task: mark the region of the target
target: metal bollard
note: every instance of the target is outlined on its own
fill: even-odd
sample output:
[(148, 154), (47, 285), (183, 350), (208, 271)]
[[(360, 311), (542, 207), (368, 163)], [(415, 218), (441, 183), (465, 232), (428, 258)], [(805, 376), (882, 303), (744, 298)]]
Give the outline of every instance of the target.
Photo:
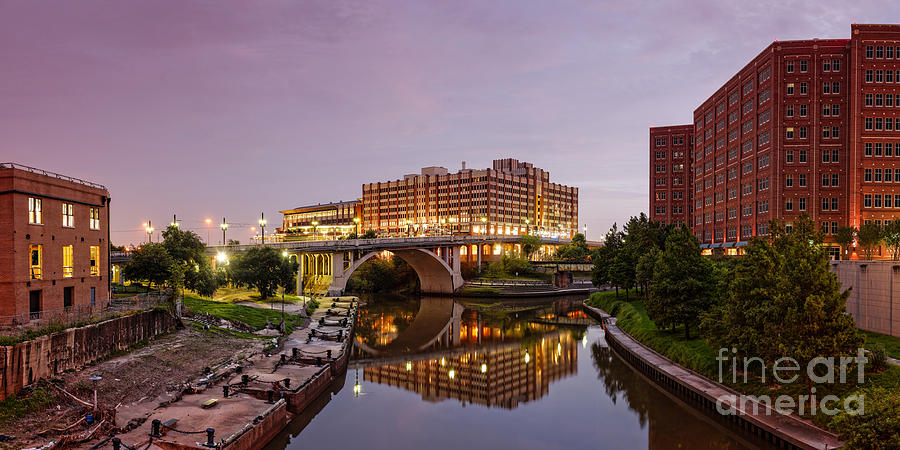
[(206, 446), (214, 448), (215, 446), (214, 439), (214, 435), (215, 431), (214, 428), (208, 428), (206, 429), (207, 437), (207, 441)]
[(317, 356), (316, 359), (316, 365), (318, 366), (322, 366), (322, 358), (321, 356)]
[(241, 378), (241, 382), (246, 385), (247, 384), (249, 383), (249, 375), (247, 374), (243, 374)]
[(121, 446), (121, 442), (120, 438), (116, 437), (115, 436), (112, 440), (112, 446), (114, 450), (120, 450)]
[(229, 396), (229, 392), (230, 386), (226, 384), (227, 385), (223, 385), (223, 396), (224, 398), (228, 398)]
[(162, 422), (158, 419), (154, 419), (151, 423), (151, 432), (150, 436), (158, 438), (161, 437), (160, 427)]
[(268, 391), (267, 389), (267, 403), (271, 404), (272, 403), (274, 402), (274, 390), (269, 389)]
[(290, 388), (291, 380), (290, 378), (285, 378), (283, 381), (285, 387)]
[(286, 354), (282, 354), (281, 353), (280, 358), (281, 363), (285, 363), (287, 359), (287, 355)]
[(293, 349), (292, 347), (292, 357), (296, 358), (298, 355), (298, 350), (295, 346)]
[(338, 330), (338, 335), (337, 337), (338, 341), (342, 341), (343, 339), (343, 330)]
[(346, 315), (347, 317), (351, 317), (350, 316), (352, 312), (353, 311), (348, 309)]
[(332, 351), (331, 349), (327, 349), (326, 354), (327, 352), (327, 357), (329, 360), (332, 359)]
[(310, 336), (315, 337), (316, 335), (316, 329), (312, 329), (310, 332)]

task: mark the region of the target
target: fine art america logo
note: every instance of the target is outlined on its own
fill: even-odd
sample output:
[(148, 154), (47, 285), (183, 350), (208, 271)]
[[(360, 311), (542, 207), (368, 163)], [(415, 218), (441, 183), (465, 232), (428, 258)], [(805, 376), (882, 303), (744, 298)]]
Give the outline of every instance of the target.
[[(773, 398), (768, 395), (723, 395), (717, 398), (716, 403), (717, 412), (724, 415), (761, 414), (769, 415), (776, 411), (781, 414), (817, 414), (820, 410), (823, 414), (832, 416), (837, 414), (842, 410), (851, 415), (864, 414), (864, 395), (849, 395), (843, 401), (837, 396), (828, 394), (819, 399), (816, 393), (816, 387), (812, 387), (807, 395), (792, 396), (786, 394), (778, 395)], [(795, 358), (783, 357), (775, 360), (771, 367), (771, 379), (783, 385), (797, 382), (804, 370), (806, 375), (811, 382), (818, 385), (824, 384), (847, 383), (848, 373), (855, 364), (857, 383), (864, 384), (864, 367), (868, 360), (863, 349), (859, 348), (856, 357), (815, 357), (804, 367)], [(718, 381), (724, 384), (726, 364), (730, 361), (731, 382), (737, 385), (739, 368), (743, 373), (743, 383), (748, 384), (748, 373), (756, 368), (760, 370), (760, 382), (764, 384), (768, 382), (767, 363), (760, 357), (736, 357), (737, 349), (720, 348), (716, 359), (718, 363)]]

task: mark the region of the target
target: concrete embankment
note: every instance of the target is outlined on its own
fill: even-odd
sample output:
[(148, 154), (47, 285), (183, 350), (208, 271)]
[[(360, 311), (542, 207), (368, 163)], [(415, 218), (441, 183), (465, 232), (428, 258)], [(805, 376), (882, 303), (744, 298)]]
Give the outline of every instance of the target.
[(0, 346), (0, 400), (16, 394), (24, 387), (40, 379), (55, 376), (67, 370), (77, 369), (106, 357), (116, 351), (124, 350), (142, 341), (173, 330), (178, 324), (177, 320), (166, 312), (158, 310), (150, 310), (80, 327), (66, 330), (9, 346)]
[[(312, 314), (309, 326), (295, 331), (283, 339), (279, 347), (239, 363), (230, 364), (211, 371), (195, 383), (184, 395), (172, 402), (151, 407), (135, 405), (129, 408), (143, 408), (139, 412), (122, 407), (116, 414), (131, 423), (142, 422), (135, 428), (114, 437), (130, 448), (195, 449), (214, 447), (239, 450), (261, 448), (286, 426), (294, 415), (302, 411), (329, 387), (333, 381), (345, 373), (349, 360), (353, 333), (359, 305), (355, 298), (324, 298), (319, 308)], [(84, 445), (84, 449), (92, 447), (101, 441), (95, 440)], [(128, 425), (117, 420), (117, 428), (124, 429)]]
[[(844, 446), (838, 436), (819, 428), (808, 422), (791, 415), (782, 414), (764, 404), (748, 399), (746, 403), (741, 401), (741, 394), (734, 390), (683, 367), (637, 341), (615, 325), (615, 319), (602, 310), (584, 305), (585, 313), (602, 322), (609, 346), (633, 368), (661, 388), (696, 408), (712, 413), (720, 420), (770, 443), (779, 448), (800, 449), (832, 449)], [(732, 407), (738, 414), (724, 415), (718, 413), (717, 403), (721, 398), (724, 410)], [(729, 399), (737, 399), (736, 404)]]

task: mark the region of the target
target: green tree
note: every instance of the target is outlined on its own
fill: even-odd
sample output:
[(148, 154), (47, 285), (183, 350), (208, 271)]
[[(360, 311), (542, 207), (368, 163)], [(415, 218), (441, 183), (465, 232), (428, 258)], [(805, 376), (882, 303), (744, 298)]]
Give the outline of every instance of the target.
[(740, 258), (724, 283), (723, 300), (703, 317), (702, 330), (709, 343), (717, 348), (738, 348), (737, 357), (759, 357), (770, 363), (782, 357), (792, 357), (804, 368), (813, 357), (833, 357), (853, 354), (862, 341), (857, 333), (854, 321), (845, 308), (848, 291), (843, 291), (834, 273), (830, 272), (828, 251), (822, 246), (822, 235), (815, 230), (815, 225), (806, 215), (794, 224), (792, 233), (786, 233), (784, 227), (774, 221), (770, 222), (771, 241), (759, 238), (753, 239), (746, 248), (746, 255)]
[(665, 249), (661, 252), (657, 250), (649, 296), (646, 306), (649, 317), (662, 328), (683, 324), (685, 339), (690, 339), (690, 331), (699, 321), (700, 315), (708, 310), (714, 303), (718, 296), (717, 281), (714, 263), (706, 258), (702, 257), (698, 241), (685, 226), (671, 232), (665, 242)]
[(280, 252), (270, 247), (256, 247), (248, 249), (243, 255), (232, 260), (230, 264), (231, 276), (240, 284), (254, 287), (259, 293), (261, 298), (265, 299), (275, 294), (278, 288), (290, 289), (294, 282), (297, 269), (297, 263), (288, 258), (283, 257)]
[(649, 251), (643, 254), (639, 257), (635, 270), (635, 278), (636, 284), (642, 288), (644, 297), (647, 298), (649, 294), (649, 288), (653, 280), (656, 262), (661, 252), (658, 248), (652, 247)]
[(554, 258), (560, 261), (575, 262), (584, 262), (591, 254), (586, 242), (585, 236), (580, 233), (576, 233), (572, 238), (570, 244), (564, 245), (559, 247)]
[(593, 264), (592, 271), (592, 283), (598, 287), (610, 284), (614, 285), (618, 295), (618, 285), (612, 283), (611, 271), (616, 255), (623, 245), (623, 234), (618, 229), (615, 222), (604, 238), (604, 245), (596, 250), (592, 254), (592, 260)]
[(841, 247), (842, 251), (842, 259), (845, 259), (843, 255), (847, 255), (846, 259), (849, 259), (849, 251), (857, 232), (856, 227), (846, 226), (842, 226), (838, 228), (834, 238), (836, 243)]
[(857, 233), (857, 239), (860, 245), (863, 249), (867, 260), (872, 260), (875, 249), (881, 245), (883, 238), (883, 230), (881, 226), (872, 222), (862, 224)]
[(633, 255), (629, 252), (619, 250), (614, 257), (609, 272), (610, 281), (616, 288), (617, 296), (619, 287), (626, 289), (625, 299), (628, 299), (630, 290), (635, 285), (635, 271), (636, 263), (632, 258)]
[(359, 237), (362, 239), (373, 239), (377, 238), (377, 235), (375, 231), (370, 229), (371, 230), (367, 230), (364, 234)]
[(122, 275), (127, 281), (148, 282), (147, 288), (148, 292), (151, 284), (155, 284), (159, 288), (172, 278), (173, 267), (175, 263), (172, 257), (168, 253), (163, 245), (159, 243), (147, 243), (132, 253), (132, 259), (122, 268)]
[(209, 260), (205, 255), (206, 246), (203, 241), (196, 233), (173, 226), (169, 226), (163, 233), (163, 240), (162, 244), (176, 265), (180, 266), (179, 270), (173, 271), (173, 275), (177, 278), (172, 280), (174, 284), (194, 291), (201, 295), (211, 297), (218, 287), (217, 279), (211, 269)]
[(532, 235), (523, 235), (521, 238), (521, 244), (523, 256), (527, 259), (530, 259), (535, 252), (537, 252), (541, 245), (541, 241), (539, 237)]
[(894, 261), (900, 260), (900, 220), (894, 220), (885, 224), (883, 231), (884, 242), (888, 249)]
[(883, 450), (900, 448), (900, 392), (882, 387), (873, 387), (854, 393), (858, 396), (864, 396), (864, 414), (852, 414), (855, 406), (851, 404), (851, 410), (847, 411), (840, 407), (838, 414), (832, 418), (831, 428), (840, 433), (848, 448)]

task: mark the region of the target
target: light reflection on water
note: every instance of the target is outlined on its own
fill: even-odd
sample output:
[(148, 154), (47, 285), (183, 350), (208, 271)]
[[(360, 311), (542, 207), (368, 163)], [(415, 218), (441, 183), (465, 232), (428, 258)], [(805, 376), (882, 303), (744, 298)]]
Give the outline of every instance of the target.
[(295, 419), (267, 448), (426, 448), (430, 450), (469, 448), (565, 449), (582, 448), (706, 448), (710, 449), (755, 448), (759, 443), (729, 432), (720, 424), (665, 395), (630, 368), (605, 345), (602, 329), (585, 318), (576, 299), (567, 298), (502, 302), (482, 299), (468, 303), (446, 298), (411, 298), (382, 296), (370, 298), (361, 309), (357, 329), (357, 344), (346, 377), (335, 382), (331, 390)]

